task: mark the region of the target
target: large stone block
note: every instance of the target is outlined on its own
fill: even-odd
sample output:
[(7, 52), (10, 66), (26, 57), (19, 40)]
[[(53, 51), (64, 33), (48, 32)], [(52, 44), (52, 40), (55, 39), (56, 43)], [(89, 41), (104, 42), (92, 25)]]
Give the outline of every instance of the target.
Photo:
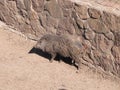
[(118, 77), (119, 76), (120, 78), (120, 46), (116, 47), (118, 46), (114, 46), (112, 49), (112, 53), (115, 60), (115, 69)]
[[(24, 9), (25, 11), (26, 8), (24, 2), (24, 0), (16, 0), (16, 4), (18, 9), (20, 10)], [(28, 0), (26, 0), (26, 1), (27, 1)]]
[(61, 7), (62, 8), (69, 9), (73, 8), (74, 3), (69, 0), (58, 0), (58, 2)]
[(82, 20), (77, 18), (76, 21), (77, 24), (80, 29), (86, 29), (87, 28), (87, 24), (86, 21)]
[(89, 27), (97, 33), (101, 34), (104, 33), (108, 33), (110, 31), (108, 27), (103, 23), (101, 19), (89, 19), (88, 22)]
[(105, 53), (109, 53), (110, 52), (112, 47), (114, 44), (114, 42), (110, 40), (107, 39), (104, 35), (100, 34), (98, 35), (96, 35), (95, 41), (97, 46), (97, 50), (98, 49)]
[(114, 41), (115, 39), (114, 34), (111, 32), (109, 32), (104, 35), (110, 40)]
[(88, 10), (87, 6), (82, 5), (78, 4), (75, 4), (75, 10), (78, 15), (81, 19), (85, 20), (89, 18), (88, 11)]
[(89, 40), (93, 40), (95, 37), (95, 32), (90, 29), (86, 29), (88, 30), (85, 30), (85, 38)]
[(118, 31), (118, 30), (120, 27), (120, 17), (112, 13), (109, 13), (104, 11), (102, 15), (102, 20), (105, 25), (111, 30), (114, 32), (114, 31)]
[(32, 0), (33, 9), (39, 13), (44, 10), (44, 6), (45, 0)]
[[(50, 27), (57, 28), (58, 26), (58, 19), (51, 17), (48, 12), (44, 12), (40, 14), (39, 14), (41, 25), (46, 29), (48, 28), (46, 27)], [(50, 29), (49, 28), (49, 30), (50, 30)]]
[(120, 46), (116, 47), (118, 46), (113, 46), (112, 51), (113, 57), (114, 55), (115, 60), (119, 65), (120, 63)]
[(63, 18), (62, 20), (61, 18), (58, 24), (58, 28), (57, 33), (66, 33), (73, 34), (75, 30), (73, 25), (73, 21), (72, 18)]
[(88, 11), (89, 16), (92, 18), (96, 19), (101, 17), (101, 11), (94, 8), (89, 8)]
[(32, 1), (30, 0), (24, 0), (24, 3), (26, 11), (30, 11), (32, 6)]
[(58, 2), (55, 0), (52, 0), (48, 1), (45, 5), (45, 10), (49, 12), (51, 16), (53, 16), (55, 18), (62, 18), (63, 17), (63, 13), (61, 8), (59, 6)]
[(116, 31), (118, 32), (114, 32), (115, 39), (114, 43), (116, 46), (120, 46), (120, 31)]
[(38, 15), (35, 11), (31, 10), (29, 13), (29, 15), (30, 25), (33, 31), (33, 35), (34, 33), (37, 37), (38, 36), (44, 32), (44, 28), (42, 28), (40, 24)]

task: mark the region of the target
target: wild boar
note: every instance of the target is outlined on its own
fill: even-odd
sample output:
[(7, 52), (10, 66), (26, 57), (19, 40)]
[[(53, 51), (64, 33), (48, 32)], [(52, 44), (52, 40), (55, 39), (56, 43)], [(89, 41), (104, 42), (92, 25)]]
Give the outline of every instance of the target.
[(78, 69), (80, 69), (80, 65), (81, 63), (82, 57), (84, 54), (84, 50), (81, 44), (77, 42), (77, 43), (72, 41), (71, 39), (64, 35), (60, 35), (59, 37), (59, 35), (47, 34), (46, 35), (42, 35), (44, 36), (39, 39), (41, 40), (38, 40), (36, 46), (35, 44), (34, 48), (40, 49), (44, 52), (46, 52), (50, 54), (51, 54), (52, 58), (51, 58), (50, 62), (54, 62), (53, 61), (57, 54), (59, 54), (64, 57), (70, 57), (74, 62), (78, 64)]

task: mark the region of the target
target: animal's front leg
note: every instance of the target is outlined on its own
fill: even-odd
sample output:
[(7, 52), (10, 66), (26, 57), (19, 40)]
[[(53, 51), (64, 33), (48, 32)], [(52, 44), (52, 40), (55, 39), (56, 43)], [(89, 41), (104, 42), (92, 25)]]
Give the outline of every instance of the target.
[(51, 53), (52, 58), (51, 58), (50, 62), (52, 63), (56, 56), (56, 53)]
[(78, 73), (79, 73), (81, 68), (82, 62), (81, 63), (82, 59), (81, 57), (78, 62), (77, 74)]
[(75, 60), (72, 59), (71, 64), (74, 65), (75, 65)]

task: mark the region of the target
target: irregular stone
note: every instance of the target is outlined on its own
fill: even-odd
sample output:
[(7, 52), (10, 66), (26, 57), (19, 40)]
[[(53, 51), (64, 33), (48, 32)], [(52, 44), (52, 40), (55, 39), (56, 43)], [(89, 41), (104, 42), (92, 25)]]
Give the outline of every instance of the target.
[(73, 2), (72, 2), (68, 0), (58, 0), (58, 2), (61, 7), (62, 8), (69, 9), (73, 8), (73, 4), (74, 6)]
[(102, 54), (99, 50), (95, 49), (96, 50), (91, 50), (90, 54), (89, 55), (90, 59), (93, 60), (93, 65), (95, 66), (99, 66), (100, 64), (100, 62), (99, 62), (101, 58)]
[(26, 19), (28, 16), (24, 2), (24, 0), (16, 0), (16, 4), (18, 11), (18, 13), (24, 17)]
[(87, 6), (82, 5), (78, 4), (75, 4), (75, 10), (78, 15), (81, 19), (85, 20), (89, 18), (88, 11), (87, 13), (88, 9)]
[(94, 64), (93, 60), (90, 59), (88, 53), (84, 56), (83, 55), (83, 59), (91, 64), (93, 64), (94, 66)]
[(114, 41), (115, 39), (114, 34), (111, 32), (109, 32), (104, 35), (110, 40)]
[(100, 34), (102, 35), (97, 35), (97, 37), (95, 38), (97, 46), (97, 48), (101, 50), (101, 51), (105, 53), (110, 52), (111, 49), (114, 43), (112, 42), (114, 41), (108, 40), (104, 35)]
[(84, 31), (82, 28), (81, 30), (74, 19), (73, 21), (73, 25), (75, 29), (75, 33), (79, 36), (82, 36)]
[(83, 41), (82, 39), (82, 43), (85, 48), (85, 52), (88, 54), (90, 54), (92, 45), (91, 45), (90, 41), (86, 40)]
[(112, 42), (114, 41), (109, 40), (103, 36), (102, 35), (100, 42), (100, 48), (102, 52), (110, 52), (111, 49), (114, 43)]
[(0, 0), (0, 4), (5, 5), (6, 4), (6, 0)]
[(58, 28), (57, 33), (66, 33), (66, 32), (70, 34), (73, 34), (75, 30), (73, 24), (73, 22), (71, 18), (63, 18), (62, 20), (61, 18), (58, 24)]
[[(9, 13), (7, 8), (3, 5), (6, 4), (5, 0), (1, 0), (0, 3), (0, 20), (3, 21), (7, 21), (6, 18), (6, 17), (8, 14)], [(5, 11), (6, 11), (6, 12), (5, 13)]]
[(89, 27), (97, 33), (101, 33), (100, 34), (104, 33), (108, 33), (110, 31), (102, 21), (98, 19), (89, 19), (88, 21)]
[(24, 22), (22, 23), (21, 23), (15, 27), (20, 29), (19, 30), (19, 31), (26, 35), (28, 34), (32, 34), (35, 35), (33, 30), (32, 29), (31, 25), (29, 25)]
[(87, 23), (80, 19), (76, 19), (77, 24), (80, 29), (86, 29), (87, 27)]
[(33, 9), (39, 13), (44, 10), (44, 0), (32, 0)]
[(89, 29), (85, 30), (85, 38), (89, 40), (93, 40), (95, 38), (95, 34), (94, 31), (90, 30), (92, 29)]
[(15, 1), (9, 1), (9, 3), (7, 3), (5, 8), (3, 9), (7, 11), (4, 12), (3, 10), (4, 17), (5, 15), (5, 19), (6, 21), (5, 22), (10, 25), (13, 26), (13, 25), (16, 26), (18, 25), (18, 22), (16, 22), (17, 18), (16, 19), (17, 13), (17, 9)]
[(13, 16), (17, 14), (17, 9), (16, 2), (15, 1), (11, 1), (7, 4), (9, 8), (8, 11), (9, 9), (9, 15), (11, 15), (12, 19), (13, 18), (15, 17), (12, 17)]
[(113, 57), (114, 55), (115, 60), (119, 65), (120, 63), (120, 45), (119, 47), (115, 46), (113, 46), (112, 51)]
[(113, 54), (107, 53), (103, 53), (98, 50), (92, 50), (90, 54), (90, 58), (93, 60), (93, 64), (96, 66), (98, 66), (102, 67), (105, 71), (110, 72), (115, 74), (116, 72), (114, 69), (115, 63), (114, 65), (114, 61), (112, 55)]
[(114, 32), (115, 31), (117, 31), (120, 26), (119, 27), (120, 23), (120, 17), (117, 16), (111, 13), (106, 12), (104, 11), (102, 15), (102, 20), (104, 24), (105, 22), (105, 24), (108, 28)]
[[(47, 20), (46, 25), (49, 27), (53, 27), (57, 28), (58, 26), (58, 20), (54, 18), (50, 17), (52, 16), (47, 16), (46, 20), (47, 18), (46, 22)], [(51, 22), (52, 22), (52, 23), (51, 24)]]
[(50, 14), (52, 16), (55, 18), (62, 18), (63, 17), (63, 13), (61, 8), (59, 6), (56, 0), (51, 0), (45, 4), (45, 10), (47, 10)]
[[(116, 18), (116, 22), (117, 30), (115, 31), (120, 31), (120, 16), (116, 16), (115, 20)], [(114, 31), (113, 30), (113, 32), (114, 32)]]
[[(52, 27), (57, 28), (58, 26), (58, 19), (51, 17), (47, 12), (43, 12), (45, 13), (42, 13), (38, 16), (40, 16), (40, 21), (42, 26), (46, 29), (48, 28), (46, 27)], [(51, 22), (52, 22), (52, 23), (51, 24)]]
[[(16, 0), (16, 4), (19, 11), (20, 10), (24, 9), (25, 11), (26, 8), (24, 4), (24, 0)], [(28, 0), (26, 0), (26, 1), (27, 1)]]
[(63, 16), (66, 17), (71, 17), (71, 10), (69, 9), (63, 9)]
[(73, 10), (72, 9), (71, 17), (75, 19), (76, 21), (78, 18), (77, 13)]
[(24, 0), (24, 4), (26, 9), (26, 11), (30, 11), (31, 10), (32, 2), (31, 0)]
[(101, 17), (101, 12), (98, 10), (94, 8), (89, 8), (88, 11), (89, 16), (92, 18), (97, 19)]
[[(39, 20), (39, 18), (37, 14), (34, 10), (31, 10), (29, 13), (30, 24), (32, 28), (33, 32), (33, 34), (39, 36), (42, 32), (43, 34), (45, 30), (41, 27)], [(37, 33), (36, 34), (36, 32), (37, 32)]]
[(120, 46), (120, 31), (116, 31), (118, 32), (114, 32), (115, 40), (114, 44), (117, 46)]
[(0, 14), (0, 20), (5, 22), (5, 18), (3, 14), (2, 13), (1, 11)]
[(45, 12), (39, 14), (39, 19), (41, 26), (45, 28), (46, 26), (47, 18), (46, 20), (47, 16), (48, 14), (49, 16), (48, 12), (43, 11)]
[(114, 69), (114, 65), (115, 67), (114, 62), (112, 58), (112, 55), (111, 54), (103, 53), (101, 59), (99, 61), (100, 65), (105, 71), (110, 72), (114, 74), (116, 73)]

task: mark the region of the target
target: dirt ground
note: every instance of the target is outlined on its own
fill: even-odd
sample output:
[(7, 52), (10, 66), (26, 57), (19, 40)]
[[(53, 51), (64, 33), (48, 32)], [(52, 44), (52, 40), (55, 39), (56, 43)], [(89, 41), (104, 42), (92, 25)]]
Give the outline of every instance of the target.
[(94, 73), (89, 70), (91, 69), (84, 69), (84, 68), (80, 70), (80, 73), (76, 73), (76, 69), (75, 67), (70, 65), (63, 62), (59, 63), (58, 61), (53, 61), (55, 62), (51, 63), (45, 58), (38, 55), (34, 53), (29, 54), (28, 52), (32, 49), (33, 46), (36, 42), (29, 40), (28, 40), (21, 36), (12, 32), (7, 30), (3, 30), (3, 29), (0, 25), (0, 90), (120, 90), (120, 83), (113, 79), (108, 79), (104, 78), (100, 75)]

